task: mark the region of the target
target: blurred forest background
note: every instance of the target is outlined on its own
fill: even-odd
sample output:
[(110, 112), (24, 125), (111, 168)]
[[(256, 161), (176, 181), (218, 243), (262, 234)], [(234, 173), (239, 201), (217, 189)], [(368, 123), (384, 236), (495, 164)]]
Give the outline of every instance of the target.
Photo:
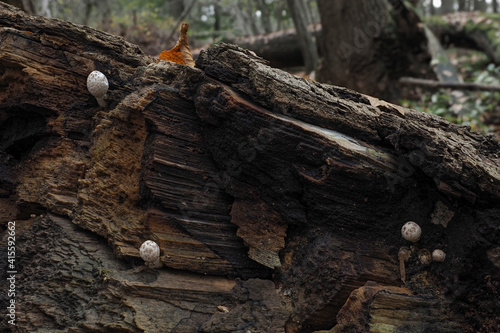
[[(195, 56), (199, 50), (221, 41), (234, 43), (254, 51), (259, 55), (271, 61), (271, 65), (323, 82), (344, 86), (415, 109), (436, 114), (450, 121), (468, 126), (474, 130), (500, 133), (500, 91), (493, 89), (462, 89), (418, 86), (403, 90), (398, 80), (405, 75), (448, 82), (468, 82), (481, 85), (500, 85), (500, 0), (383, 0), (367, 2), (363, 1), (327, 0), (10, 0), (3, 1), (23, 8), (27, 13), (62, 19), (86, 25), (118, 35), (139, 46), (147, 53), (157, 57), (162, 50), (173, 48), (178, 36), (178, 28), (181, 22), (188, 22), (190, 26), (189, 35), (191, 48)], [(435, 33), (436, 40), (427, 33), (423, 38), (434, 43), (423, 47), (417, 30), (406, 28), (413, 25), (422, 31), (422, 23)], [(478, 32), (479, 26), (488, 37), (483, 45), (469, 38)], [(372, 20), (374, 13), (382, 13), (385, 6), (394, 8), (389, 12), (393, 17), (388, 19), (382, 14)], [(452, 80), (440, 78), (439, 71), (446, 73), (450, 70), (451, 65)], [(371, 69), (372, 59), (382, 59), (385, 63)], [(349, 16), (361, 11), (359, 7), (373, 16)], [(344, 58), (332, 55), (340, 49)], [(406, 9), (395, 11), (399, 4), (404, 4)], [(452, 34), (450, 28), (460, 30), (461, 34)], [(436, 67), (436, 63), (443, 62), (445, 69)], [(375, 33), (370, 33), (371, 23), (375, 26)], [(428, 50), (433, 51), (429, 57), (423, 56)], [(396, 31), (387, 36), (389, 27)], [(395, 15), (403, 17), (405, 21), (396, 19)], [(364, 49), (377, 50), (368, 54)], [(369, 9), (368, 3), (378, 3)], [(332, 63), (339, 63), (336, 70)], [(391, 39), (390, 43), (379, 43)], [(428, 66), (418, 66), (418, 62)]]

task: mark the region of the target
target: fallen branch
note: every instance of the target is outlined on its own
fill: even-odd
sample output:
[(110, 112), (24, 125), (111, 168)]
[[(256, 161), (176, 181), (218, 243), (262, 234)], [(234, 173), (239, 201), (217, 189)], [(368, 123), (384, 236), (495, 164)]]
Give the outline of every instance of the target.
[(441, 82), (432, 80), (415, 78), (405, 77), (401, 77), (399, 82), (404, 84), (422, 86), (434, 88), (449, 88), (461, 90), (469, 90), (492, 91), (500, 91), (500, 85), (493, 85), (481, 84), (470, 82)]

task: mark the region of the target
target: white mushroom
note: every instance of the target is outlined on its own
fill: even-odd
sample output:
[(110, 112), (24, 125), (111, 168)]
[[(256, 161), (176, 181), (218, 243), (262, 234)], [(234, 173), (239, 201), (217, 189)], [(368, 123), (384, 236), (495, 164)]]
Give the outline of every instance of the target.
[(142, 259), (146, 262), (146, 265), (152, 268), (158, 268), (162, 266), (162, 264), (160, 261), (160, 248), (158, 244), (153, 241), (149, 240), (146, 240), (141, 246), (139, 252), (140, 250), (140, 255)]
[(404, 239), (413, 242), (417, 242), (420, 240), (421, 234), (422, 231), (420, 226), (417, 223), (410, 221), (403, 225), (401, 232)]
[(443, 262), (445, 260), (446, 256), (445, 252), (439, 249), (435, 249), (432, 253), (432, 259), (437, 262)]
[(89, 91), (96, 99), (98, 103), (101, 107), (106, 107), (107, 103), (104, 101), (104, 97), (109, 87), (108, 81), (106, 77), (102, 72), (98, 71), (94, 71), (89, 74), (87, 81), (87, 87)]

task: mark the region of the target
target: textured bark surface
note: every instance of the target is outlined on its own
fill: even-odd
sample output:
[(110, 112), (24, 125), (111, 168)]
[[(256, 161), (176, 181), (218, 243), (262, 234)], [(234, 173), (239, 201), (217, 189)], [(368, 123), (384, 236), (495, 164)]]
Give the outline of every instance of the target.
[[(493, 137), (486, 137), (432, 116), (389, 104), (344, 88), (319, 84), (269, 67), (265, 61), (238, 47), (220, 43), (201, 53), (194, 68), (151, 59), (123, 39), (62, 21), (31, 17), (0, 3), (0, 220), (5, 231), (8, 221), (16, 220), (16, 327), (2, 317), (2, 330), (18, 332), (99, 332), (310, 332), (321, 329), (336, 332), (401, 331), (498, 332), (500, 245), (500, 143)], [(101, 108), (86, 89), (86, 76), (94, 69), (104, 72), (110, 83), (106, 108)], [(137, 248), (148, 238), (160, 244), (162, 269), (145, 269)], [(420, 242), (411, 245), (401, 238), (400, 228), (408, 219), (418, 222), (424, 231)], [(440, 247), (448, 254), (444, 262), (421, 263), (419, 254)], [(401, 283), (398, 250), (407, 246), (411, 256), (405, 264), (407, 283)], [(2, 290), (7, 290), (6, 269), (2, 271)], [(10, 300), (2, 293), (2, 305)], [(6, 246), (1, 261), (6, 264)], [(4, 231), (2, 247), (8, 241)]]

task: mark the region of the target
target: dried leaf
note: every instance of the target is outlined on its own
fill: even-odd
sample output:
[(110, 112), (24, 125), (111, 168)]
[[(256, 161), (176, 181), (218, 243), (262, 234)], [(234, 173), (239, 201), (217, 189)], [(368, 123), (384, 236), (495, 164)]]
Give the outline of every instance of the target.
[(178, 40), (176, 44), (172, 49), (168, 51), (164, 50), (160, 55), (158, 61), (161, 60), (160, 59), (190, 66), (194, 66), (195, 64), (190, 50), (188, 41), (187, 32), (189, 28), (189, 24), (183, 23), (181, 26), (180, 35)]

